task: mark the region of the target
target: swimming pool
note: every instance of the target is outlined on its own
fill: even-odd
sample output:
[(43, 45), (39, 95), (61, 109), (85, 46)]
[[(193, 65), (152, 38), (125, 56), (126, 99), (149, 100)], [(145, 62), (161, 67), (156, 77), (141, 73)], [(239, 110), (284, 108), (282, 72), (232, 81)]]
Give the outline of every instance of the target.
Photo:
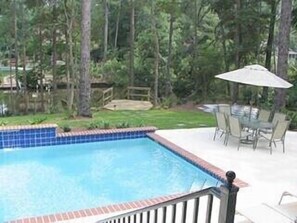
[(0, 221), (6, 221), (33, 216), (37, 216), (95, 207), (116, 203), (143, 199), (184, 192), (205, 187), (221, 184), (216, 178), (210, 176), (201, 170), (152, 140), (148, 138), (139, 138), (110, 141), (96, 142), (80, 144), (58, 145), (54, 146), (7, 150), (0, 150)]

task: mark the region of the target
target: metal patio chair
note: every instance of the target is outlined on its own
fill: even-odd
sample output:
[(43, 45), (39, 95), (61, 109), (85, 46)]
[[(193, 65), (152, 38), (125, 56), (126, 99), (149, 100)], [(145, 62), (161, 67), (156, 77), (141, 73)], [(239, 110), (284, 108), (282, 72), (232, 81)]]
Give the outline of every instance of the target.
[(228, 140), (229, 133), (229, 129), (226, 116), (224, 113), (220, 112), (215, 112), (215, 115), (217, 126), (216, 126), (214, 135), (213, 140), (215, 140), (216, 136), (219, 133), (217, 132), (221, 132), (220, 138), (223, 134), (225, 134), (224, 143), (224, 145), (226, 145)]
[(231, 106), (227, 104), (219, 104), (218, 107), (218, 111), (227, 115), (231, 115)]
[(281, 113), (275, 113), (273, 117), (272, 122), (275, 126), (276, 125), (278, 121), (285, 121), (286, 119), (286, 115)]
[[(248, 132), (243, 130), (241, 125), (239, 119), (235, 117), (230, 116), (228, 117), (229, 121), (229, 135), (234, 137), (237, 138), (238, 138), (238, 145), (237, 149), (238, 151), (241, 144), (241, 143), (250, 144), (252, 144), (254, 149), (255, 141), (255, 139), (252, 132)], [(227, 143), (226, 144), (227, 146)]]
[(259, 109), (258, 120), (268, 122), (270, 118), (271, 112), (267, 110), (261, 109), (260, 111)]
[(257, 145), (259, 138), (262, 138), (268, 141), (269, 141), (270, 154), (272, 154), (272, 144), (273, 142), (276, 148), (276, 142), (278, 141), (282, 142), (283, 148), (283, 154), (285, 151), (285, 138), (286, 132), (289, 126), (290, 122), (291, 121), (278, 121), (273, 129), (271, 133), (260, 132), (258, 136), (257, 137), (255, 147)]

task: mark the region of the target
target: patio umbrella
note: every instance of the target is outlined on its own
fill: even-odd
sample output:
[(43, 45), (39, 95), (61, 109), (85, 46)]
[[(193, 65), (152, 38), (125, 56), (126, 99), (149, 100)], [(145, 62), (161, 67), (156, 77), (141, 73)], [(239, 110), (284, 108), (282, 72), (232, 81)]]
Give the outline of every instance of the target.
[(254, 64), (256, 65), (250, 65), (246, 66), (243, 68), (232, 71), (217, 75), (214, 77), (234, 82), (239, 83), (250, 85), (265, 87), (282, 88), (289, 88), (293, 86), (292, 84), (288, 82), (269, 71), (264, 67), (260, 65)]

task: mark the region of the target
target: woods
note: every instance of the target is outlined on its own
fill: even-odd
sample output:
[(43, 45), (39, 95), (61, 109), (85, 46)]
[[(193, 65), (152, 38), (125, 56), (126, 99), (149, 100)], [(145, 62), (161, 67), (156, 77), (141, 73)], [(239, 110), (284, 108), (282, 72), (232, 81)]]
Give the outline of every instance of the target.
[[(231, 84), (214, 78), (217, 74), (243, 67), (250, 64), (260, 64), (285, 79), (296, 85), (297, 58), (291, 53), (297, 52), (296, 25), (297, 5), (290, 0), (255, 0), (251, 1), (243, 0), (232, 1), (228, 0), (149, 0), (91, 0), (80, 1), (68, 0), (59, 1), (49, 0), (17, 0), (11, 1), (1, 0), (0, 60), (1, 66), (7, 68), (8, 72), (2, 74), (2, 84), (4, 75), (10, 76), (11, 83), (10, 94), (1, 93), (3, 103), (7, 104), (12, 113), (19, 114), (31, 112), (30, 101), (34, 100), (31, 95), (37, 91), (41, 106), (36, 110), (55, 112), (59, 112), (65, 105), (69, 113), (77, 112), (81, 116), (91, 116), (91, 107), (96, 105), (101, 97), (90, 88), (92, 83), (104, 83), (117, 89), (117, 97), (124, 97), (124, 90), (129, 86), (151, 87), (153, 93), (151, 99), (155, 106), (163, 106), (168, 107), (188, 101), (199, 103), (246, 103), (254, 96), (259, 106), (268, 107), (274, 106), (277, 110), (284, 108), (296, 110), (296, 86), (287, 91), (268, 89), (254, 89), (248, 86)], [(60, 90), (62, 83), (66, 87), (62, 94)], [(81, 10), (88, 4), (89, 10)], [(14, 87), (13, 80), (17, 83)]]

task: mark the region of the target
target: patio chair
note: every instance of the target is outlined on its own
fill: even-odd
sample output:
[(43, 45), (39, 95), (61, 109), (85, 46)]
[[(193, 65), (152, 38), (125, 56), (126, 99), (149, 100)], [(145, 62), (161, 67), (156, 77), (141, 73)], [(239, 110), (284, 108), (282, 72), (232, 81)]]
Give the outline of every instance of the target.
[(224, 113), (228, 115), (231, 115), (231, 106), (227, 104), (219, 104), (218, 107), (218, 111), (222, 113)]
[(291, 193), (286, 191), (284, 191), (281, 196), (280, 200), (277, 206), (274, 206), (275, 209), (284, 215), (288, 217), (296, 223), (297, 223), (297, 201), (292, 201), (284, 203), (282, 202), (284, 199), (284, 197), (289, 196), (295, 199), (296, 198), (297, 200), (297, 195)]
[(259, 136), (258, 134), (255, 145), (255, 148), (260, 137), (262, 137), (266, 140), (269, 141), (270, 154), (272, 154), (272, 145), (271, 145), (273, 142), (276, 148), (276, 141), (281, 141), (283, 145), (283, 154), (285, 151), (285, 138), (286, 132), (289, 126), (290, 122), (291, 121), (278, 121), (273, 129), (271, 133), (259, 132)]
[[(275, 113), (273, 117), (272, 122), (273, 126), (276, 126), (277, 122), (280, 121), (285, 121), (286, 119), (286, 115), (281, 113)], [(273, 129), (271, 128), (266, 128), (264, 129), (259, 129), (259, 132), (266, 133), (272, 133)]]
[(261, 109), (260, 111), (259, 109), (258, 120), (262, 121), (267, 122), (269, 121), (271, 112), (267, 110)]
[(213, 139), (214, 141), (218, 132), (222, 132), (220, 137), (222, 137), (223, 134), (225, 134), (224, 142), (225, 146), (228, 139), (229, 131), (229, 130), (227, 122), (226, 115), (224, 113), (220, 112), (215, 112), (215, 116), (217, 125), (215, 131)]
[(286, 115), (281, 113), (275, 113), (273, 117), (272, 122), (275, 126), (276, 125), (278, 121), (285, 121), (286, 119)]
[(254, 206), (242, 208), (241, 207), (238, 211), (239, 214), (243, 216), (249, 220), (243, 221), (245, 222), (266, 223), (297, 223), (296, 213), (297, 203), (297, 202), (289, 202), (291, 203), (279, 204), (277, 205), (264, 203)]
[[(253, 144), (253, 148), (254, 148), (255, 140), (252, 132), (247, 132), (242, 130), (242, 127), (238, 118), (230, 116), (228, 116), (229, 120), (229, 135), (234, 137), (238, 138), (238, 145), (237, 149), (238, 151), (241, 144), (242, 143), (248, 143)], [(227, 143), (226, 144), (227, 146)]]

